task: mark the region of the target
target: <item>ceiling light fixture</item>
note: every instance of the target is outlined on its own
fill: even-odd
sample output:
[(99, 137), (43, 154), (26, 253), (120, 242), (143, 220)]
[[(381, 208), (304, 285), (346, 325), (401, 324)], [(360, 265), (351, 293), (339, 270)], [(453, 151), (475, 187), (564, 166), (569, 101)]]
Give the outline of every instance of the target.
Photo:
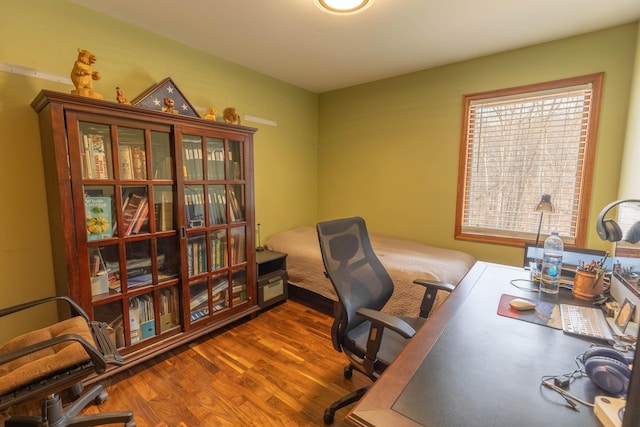
[(359, 13), (368, 7), (374, 0), (315, 0), (316, 5), (322, 10), (329, 13), (340, 15), (345, 15)]

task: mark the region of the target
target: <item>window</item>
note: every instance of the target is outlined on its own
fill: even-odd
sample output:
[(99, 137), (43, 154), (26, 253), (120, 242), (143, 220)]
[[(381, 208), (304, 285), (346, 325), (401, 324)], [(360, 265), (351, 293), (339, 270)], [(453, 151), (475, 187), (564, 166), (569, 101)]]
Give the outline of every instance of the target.
[(544, 213), (541, 232), (543, 236), (557, 230), (566, 244), (584, 246), (586, 238), (586, 227), (591, 187), (603, 73), (569, 79), (469, 95), (465, 95), (458, 184), (458, 195), (455, 232), (458, 239), (515, 245), (535, 240), (540, 220), (540, 213), (533, 211), (543, 194), (550, 194), (555, 213)]

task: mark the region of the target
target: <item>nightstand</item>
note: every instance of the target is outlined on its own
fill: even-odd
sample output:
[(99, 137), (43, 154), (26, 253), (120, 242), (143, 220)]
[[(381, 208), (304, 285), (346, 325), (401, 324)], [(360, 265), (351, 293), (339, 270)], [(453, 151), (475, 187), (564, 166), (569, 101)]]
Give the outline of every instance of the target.
[(265, 249), (261, 251), (256, 251), (258, 304), (262, 308), (268, 307), (278, 302), (286, 300), (288, 296), (288, 287), (286, 267), (286, 260), (287, 254), (282, 253)]

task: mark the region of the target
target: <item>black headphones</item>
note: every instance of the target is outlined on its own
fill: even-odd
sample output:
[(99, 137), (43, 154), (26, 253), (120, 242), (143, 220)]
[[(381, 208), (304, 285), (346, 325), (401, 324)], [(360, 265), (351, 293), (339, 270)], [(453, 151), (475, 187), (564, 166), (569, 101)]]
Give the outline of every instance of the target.
[(605, 391), (614, 395), (626, 395), (629, 388), (631, 373), (629, 366), (632, 362), (632, 358), (627, 358), (621, 353), (613, 349), (605, 347), (593, 347), (580, 356), (585, 372), (592, 382)]
[(604, 219), (607, 212), (615, 206), (624, 202), (635, 202), (640, 203), (640, 200), (634, 199), (626, 199), (624, 200), (619, 200), (611, 203), (602, 210), (598, 218), (596, 225), (596, 229), (599, 236), (602, 240), (606, 240), (612, 242), (616, 242), (622, 240), (622, 232), (620, 227), (614, 219)]

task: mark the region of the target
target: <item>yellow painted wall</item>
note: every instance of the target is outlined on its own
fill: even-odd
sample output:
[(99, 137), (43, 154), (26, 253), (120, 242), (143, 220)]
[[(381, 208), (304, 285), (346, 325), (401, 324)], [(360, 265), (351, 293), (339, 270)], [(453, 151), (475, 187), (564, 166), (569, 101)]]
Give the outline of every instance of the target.
[(359, 214), (366, 219), (371, 230), (404, 237), (434, 245), (467, 251), (482, 260), (518, 265), (522, 264), (523, 248), (458, 241), (453, 239), (455, 218), (458, 164), (463, 94), (541, 82), (604, 71), (605, 77), (589, 223), (587, 246), (595, 248), (604, 247), (595, 232), (595, 220), (602, 207), (616, 198), (637, 38), (637, 24), (630, 24), (571, 38), (547, 43), (322, 94), (319, 101), (319, 171), (318, 220)]
[(632, 87), (630, 91), (631, 95), (627, 125), (626, 140), (624, 150), (620, 175), (620, 186), (618, 196), (619, 199), (640, 199), (640, 91), (640, 31), (638, 31), (637, 38), (635, 62)]
[[(256, 219), (261, 223), (263, 241), (271, 233), (302, 224), (314, 224), (316, 216), (317, 154), (317, 95), (96, 13), (64, 0), (25, 0), (18, 2), (0, 2), (0, 11), (3, 21), (0, 30), (0, 62), (68, 76), (79, 48), (91, 50), (98, 58), (93, 68), (103, 74), (93, 87), (108, 100), (115, 100), (115, 86), (121, 86), (130, 101), (166, 77), (170, 77), (194, 107), (216, 106), (221, 114), (224, 107), (233, 106), (241, 113), (277, 121), (277, 127), (243, 121), (245, 125), (258, 127), (255, 140)], [(41, 88), (69, 93), (73, 86), (31, 77), (0, 71), (0, 160), (0, 197), (3, 203), (0, 213), (1, 232), (0, 247), (0, 307), (54, 294), (52, 258), (47, 215), (45, 191), (37, 117), (29, 105)], [(32, 326), (32, 316), (28, 315), (12, 321), (0, 321), (0, 340)], [(215, 16), (210, 23), (215, 26)]]

